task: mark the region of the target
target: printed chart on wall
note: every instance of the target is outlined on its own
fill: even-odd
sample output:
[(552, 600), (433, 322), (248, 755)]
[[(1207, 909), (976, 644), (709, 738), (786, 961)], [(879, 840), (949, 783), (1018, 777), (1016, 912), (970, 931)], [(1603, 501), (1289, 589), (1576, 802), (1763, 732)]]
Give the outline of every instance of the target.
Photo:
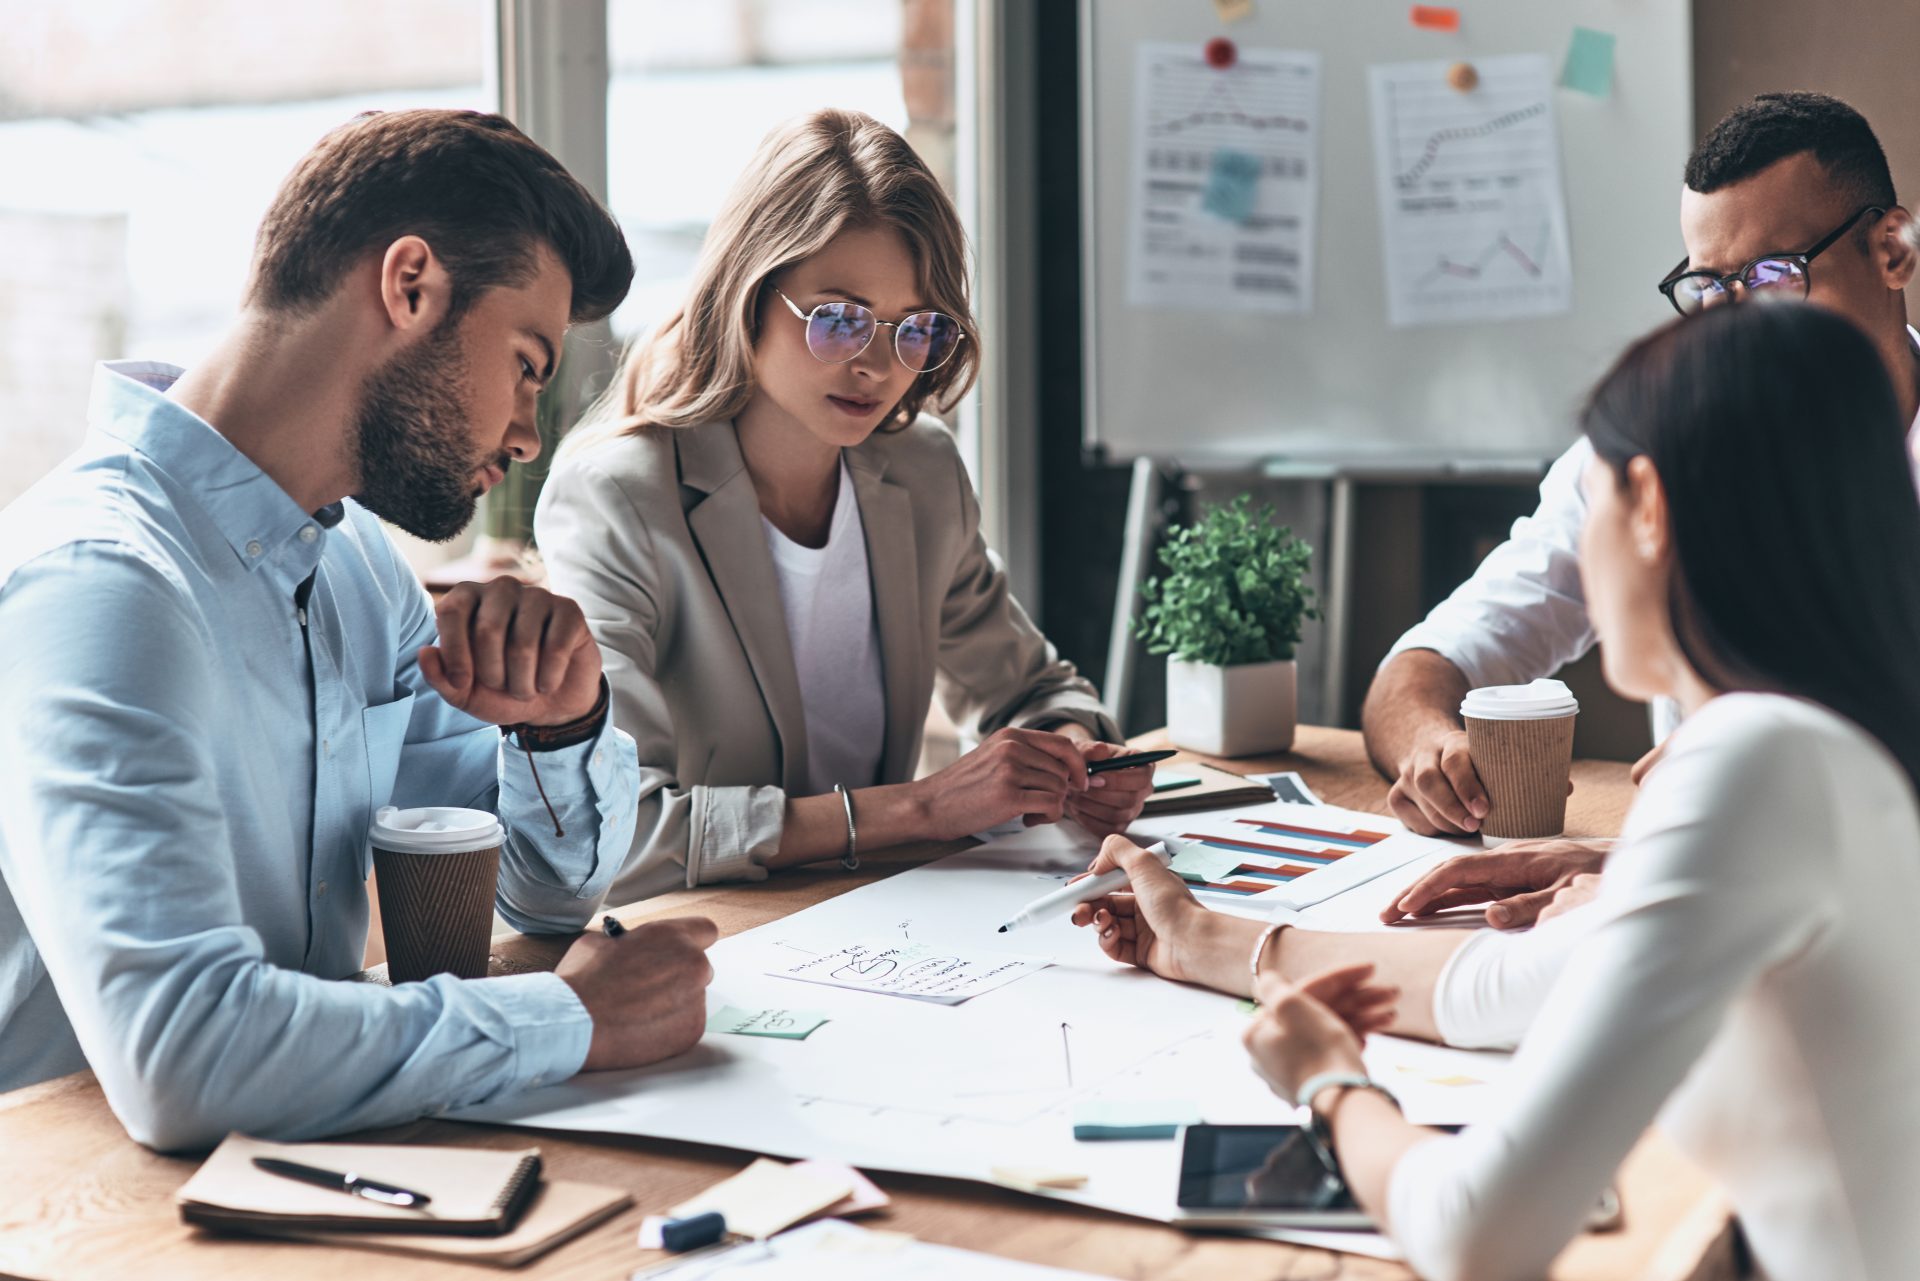
[(1281, 803), (1232, 812), (1175, 827), (1162, 820), (1157, 833), (1171, 839), (1177, 852), (1170, 865), (1198, 893), (1228, 900), (1260, 899), (1261, 903), (1302, 908), (1318, 903), (1430, 852), (1430, 847), (1389, 819), (1332, 807)]
[(1380, 65), (1370, 68), (1374, 153), (1385, 256), (1390, 321), (1395, 327), (1502, 320), (1562, 313), (1571, 308), (1571, 263), (1550, 64), (1543, 54), (1476, 59), (1477, 87), (1463, 93), (1447, 83), (1448, 62), (1433, 61)]
[(1311, 310), (1319, 161), (1320, 62), (1318, 54), (1244, 47), (1224, 69), (1209, 65), (1199, 44), (1147, 43), (1139, 45), (1135, 101), (1133, 211), (1129, 299), (1134, 306), (1297, 313)]

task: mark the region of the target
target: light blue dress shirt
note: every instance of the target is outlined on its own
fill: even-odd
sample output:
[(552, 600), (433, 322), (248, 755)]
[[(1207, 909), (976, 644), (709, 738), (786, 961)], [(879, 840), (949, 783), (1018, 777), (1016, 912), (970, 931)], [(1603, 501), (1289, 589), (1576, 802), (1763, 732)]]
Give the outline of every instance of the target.
[(133, 1137), (163, 1150), (211, 1145), (230, 1131), (294, 1139), (395, 1122), (494, 1099), (576, 1073), (588, 1049), (592, 1022), (569, 986), (551, 973), (464, 982), (444, 976), (391, 989), (339, 980), (359, 970), (368, 928), (369, 819), (378, 806), (454, 805), (495, 810), (507, 828), (496, 907), (518, 929), (570, 933), (589, 922), (631, 843), (637, 790), (635, 745), (610, 723), (593, 742), (539, 755), (540, 776), (568, 835), (558, 840), (521, 750), (507, 750), (497, 729), (450, 707), (420, 675), (416, 650), (437, 639), (430, 600), (370, 514), (350, 501), (310, 514), (207, 423), (164, 396), (178, 369), (125, 362), (98, 369), (84, 447), (0, 515), (0, 1090), (90, 1066)]

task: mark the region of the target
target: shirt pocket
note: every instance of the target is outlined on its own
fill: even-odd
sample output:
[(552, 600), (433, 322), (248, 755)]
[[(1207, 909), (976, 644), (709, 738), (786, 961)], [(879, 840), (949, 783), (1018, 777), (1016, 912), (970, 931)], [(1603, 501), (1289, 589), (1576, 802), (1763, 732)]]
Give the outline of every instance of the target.
[(391, 801), (416, 695), (410, 693), (395, 701), (365, 708), (362, 715), (369, 781), (369, 820), (374, 812)]

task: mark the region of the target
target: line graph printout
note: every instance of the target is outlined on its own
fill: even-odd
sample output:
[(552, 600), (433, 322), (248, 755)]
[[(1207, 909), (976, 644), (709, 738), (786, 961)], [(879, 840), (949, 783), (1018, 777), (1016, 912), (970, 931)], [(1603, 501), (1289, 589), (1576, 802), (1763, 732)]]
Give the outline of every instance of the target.
[(1129, 264), (1129, 301), (1134, 306), (1302, 314), (1312, 308), (1319, 176), (1320, 59), (1317, 53), (1243, 47), (1231, 68), (1209, 67), (1197, 43), (1142, 42), (1138, 51), (1134, 100), (1133, 228)]
[(1544, 55), (1519, 55), (1476, 60), (1480, 84), (1464, 94), (1446, 83), (1447, 63), (1433, 60), (1370, 67), (1373, 138), (1391, 323), (1396, 327), (1503, 320), (1563, 313), (1571, 308), (1571, 263), (1550, 64)]

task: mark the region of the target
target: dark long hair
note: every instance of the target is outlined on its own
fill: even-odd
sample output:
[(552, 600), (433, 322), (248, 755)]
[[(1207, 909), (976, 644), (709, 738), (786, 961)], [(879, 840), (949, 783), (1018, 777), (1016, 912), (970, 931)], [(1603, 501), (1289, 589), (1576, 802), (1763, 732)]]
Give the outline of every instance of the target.
[(1670, 601), (1677, 639), (1692, 668), (1717, 689), (1777, 692), (1813, 700), (1852, 721), (1883, 744), (1920, 788), (1920, 513), (1903, 420), (1884, 363), (1867, 338), (1844, 317), (1812, 305), (1747, 303), (1675, 322), (1632, 345), (1594, 391), (1582, 422), (1596, 452), (1623, 481), (1631, 458), (1649, 457), (1667, 493), (1675, 564)]

